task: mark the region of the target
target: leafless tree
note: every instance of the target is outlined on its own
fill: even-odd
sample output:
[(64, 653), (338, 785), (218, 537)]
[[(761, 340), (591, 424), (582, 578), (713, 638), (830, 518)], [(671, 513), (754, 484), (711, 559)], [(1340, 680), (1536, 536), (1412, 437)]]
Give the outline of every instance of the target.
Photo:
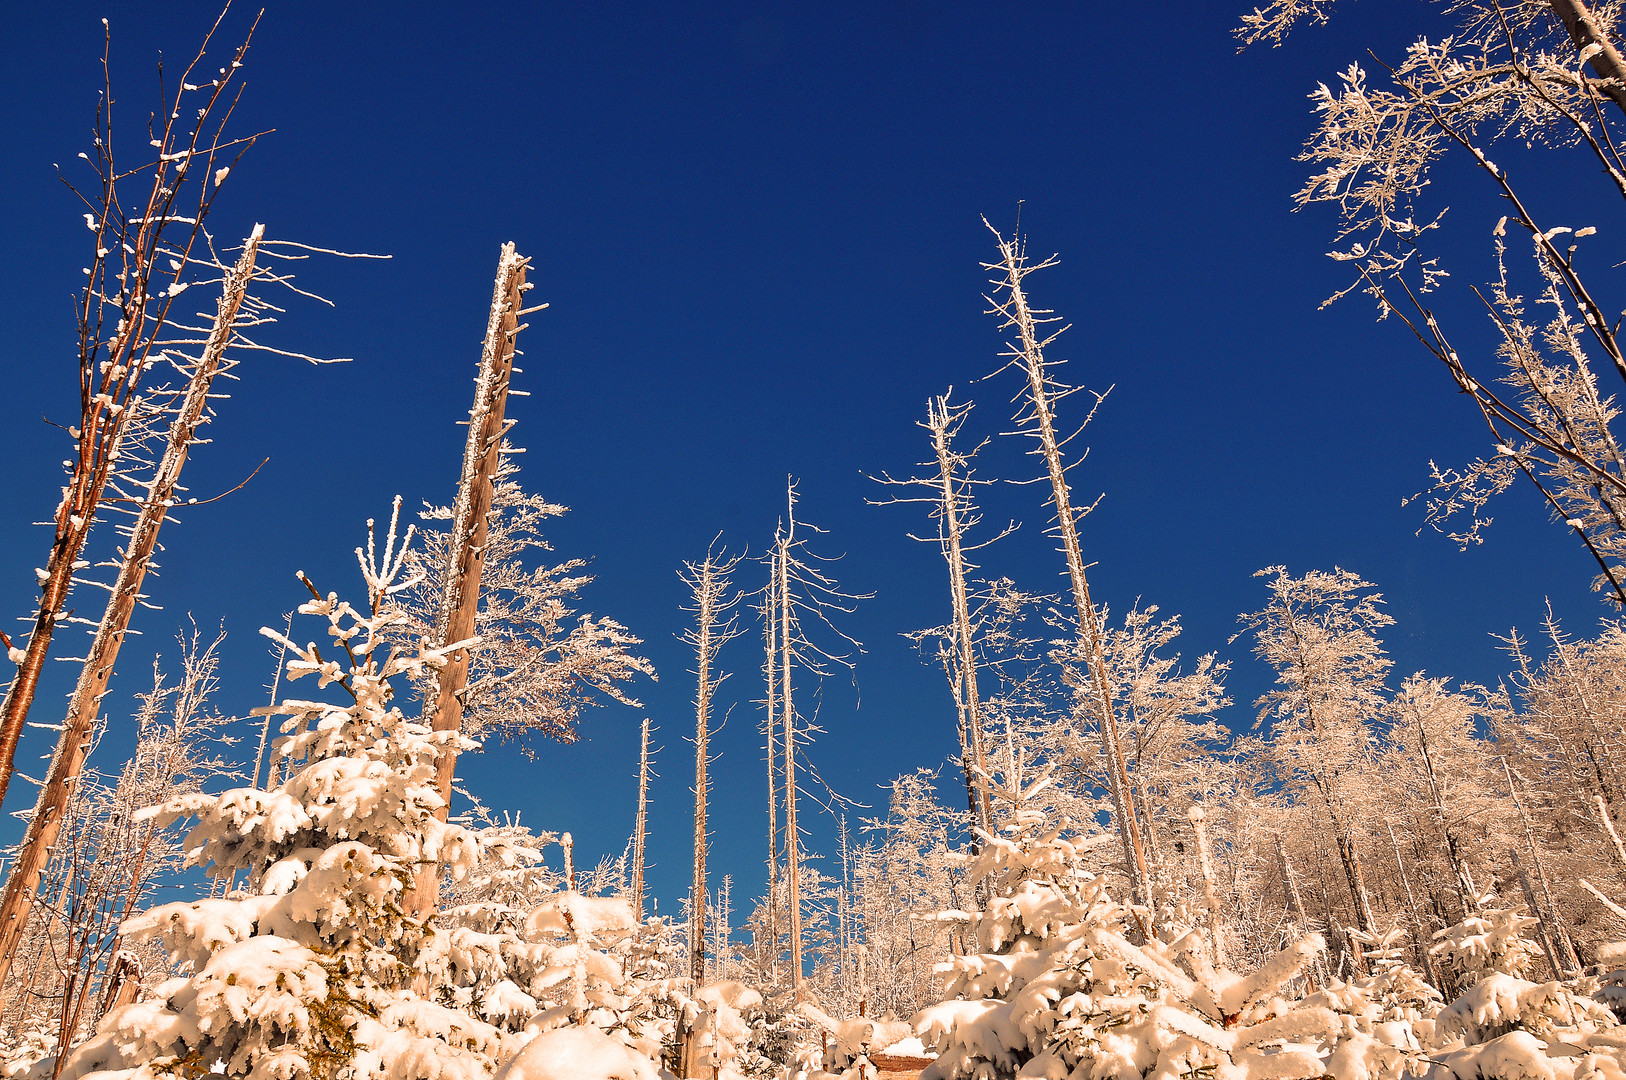
[(254, 28), (216, 75), (206, 75), (205, 53), (223, 18), (224, 11), (174, 85), (168, 84), (161, 67), (159, 108), (148, 118), (146, 144), (136, 165), (126, 164), (123, 121), (116, 125), (110, 66), (111, 30), (107, 34), (103, 61), (104, 85), (94, 122), (92, 153), (79, 155), (91, 168), (94, 187), (64, 176), (64, 182), (85, 207), (84, 220), (93, 237), (77, 307), (80, 416), (67, 430), (75, 446), (55, 518), (50, 554), (38, 573), (41, 595), (27, 640), (19, 646), (0, 634), (17, 669), (0, 709), (0, 804), (8, 791), (18, 745), (57, 628), (73, 618), (66, 609), (76, 573), (89, 565), (83, 557), (92, 526), (106, 514), (109, 489), (115, 500), (138, 503), (149, 481), (142, 452), (161, 432), (173, 396), (150, 386), (154, 371), (164, 364), (179, 297), (223, 268), (213, 253), (204, 224), (228, 175), (257, 136), (229, 137), (227, 127), (241, 91), (237, 84)]
[[(1626, 161), (1619, 152), (1626, 132), (1626, 70), (1619, 51), (1621, 5), (1615, 0), (1464, 0), (1441, 5), (1456, 22), (1418, 39), (1396, 64), (1385, 64), (1388, 86), (1375, 86), (1357, 63), (1312, 93), (1320, 123), (1301, 158), (1319, 169), (1296, 195), (1299, 205), (1332, 204), (1339, 213), (1338, 247), (1330, 254), (1355, 269), (1354, 281), (1333, 299), (1359, 288), (1377, 301), (1380, 317), (1397, 316), (1474, 403), (1488, 429), (1494, 451), (1458, 469), (1431, 464), (1432, 484), (1426, 495), (1427, 522), (1463, 545), (1480, 543), (1489, 501), (1524, 477), (1536, 487), (1554, 515), (1576, 535), (1600, 568), (1594, 585), (1626, 605), (1626, 471), (1613, 396), (1602, 390), (1592, 364), (1596, 353), (1626, 381), (1626, 351), (1579, 243), (1597, 229), (1549, 218), (1588, 211), (1550, 207), (1561, 200), (1579, 208), (1587, 192), (1555, 180), (1534, 196), (1504, 163), (1524, 159), (1530, 147), (1580, 146), (1600, 168), (1612, 196), (1626, 197)], [(1453, 151), (1469, 158), (1507, 211), (1491, 231), (1497, 273), (1468, 303), (1491, 322), (1501, 374), (1488, 378), (1459, 349), (1426, 294), (1450, 295), (1447, 271), (1428, 241), (1446, 211), (1427, 204), (1437, 162)], [(1325, 21), (1330, 0), (1280, 0), (1243, 18), (1241, 40), (1279, 44), (1295, 21)], [(1521, 277), (1507, 260), (1509, 223), (1529, 238), (1531, 263)]]
[(1081, 389), (1061, 383), (1044, 351), (1068, 328), (1064, 326), (1041, 336), (1041, 328), (1061, 320), (1049, 310), (1030, 307), (1024, 281), (1031, 274), (1058, 264), (1056, 255), (1038, 262), (1030, 261), (1020, 235), (1008, 240), (989, 224), (1000, 251), (1000, 261), (982, 264), (994, 275), (988, 301), (1001, 321), (1001, 330), (1015, 330), (1015, 339), (1006, 343), (1006, 368), (1017, 370), (1026, 378), (1025, 406), (1017, 417), (1020, 427), (1037, 442), (1032, 452), (1044, 460), (1051, 487), (1050, 505), (1055, 509), (1055, 533), (1066, 560), (1076, 617), (1078, 659), (1086, 682), (1083, 690), (1101, 739), (1109, 773), (1115, 821), (1122, 840), (1126, 868), (1133, 890), (1143, 903), (1150, 903), (1147, 863), (1140, 828), (1129, 791), (1129, 782), (1113, 704), (1114, 692), (1104, 658), (1103, 631), (1091, 594), (1078, 533), (1078, 523), (1095, 505), (1074, 509), (1063, 450), (1091, 420), (1105, 393), (1095, 394), (1096, 402), (1077, 431), (1061, 438), (1055, 427), (1055, 404)]
[(686, 562), (680, 576), (691, 592), (694, 625), (684, 631), (681, 639), (695, 650), (696, 698), (694, 814), (694, 850), (689, 931), (689, 975), (695, 986), (705, 983), (707, 942), (707, 880), (709, 776), (712, 707), (715, 691), (728, 676), (716, 663), (721, 648), (742, 633), (735, 610), (742, 597), (731, 590), (731, 576), (743, 557), (712, 549), (700, 563)]
[[(158, 956), (148, 949), (128, 947), (120, 938), (119, 925), (145, 902), (158, 880), (179, 867), (183, 853), (180, 835), (142, 812), (231, 768), (207, 743), (230, 741), (219, 734), (225, 721), (209, 702), (218, 685), (218, 651), (223, 634), (206, 643), (195, 628), (181, 639), (181, 672), (178, 681), (167, 680), (155, 659), (152, 690), (137, 695), (135, 751), (115, 778), (88, 771), (74, 785), (64, 824), (44, 873), (37, 908), (4, 983), (0, 983), (0, 1028), (17, 1034), (49, 1028), (56, 1061), (92, 1027), (117, 991), (116, 981), (134, 979), (128, 990), (139, 989), (143, 965), (150, 974), (162, 974)], [(106, 720), (99, 719), (91, 736), (95, 740), (106, 730)], [(8, 1060), (18, 1048), (2, 1048)]]
[[(800, 835), (797, 817), (799, 786), (795, 775), (799, 749), (816, 729), (809, 719), (797, 713), (794, 701), (793, 674), (799, 671), (824, 679), (838, 666), (853, 670), (851, 653), (833, 651), (815, 644), (804, 631), (809, 619), (820, 623), (847, 648), (862, 651), (858, 642), (831, 623), (832, 612), (851, 613), (853, 603), (874, 594), (847, 594), (820, 564), (831, 562), (808, 551), (805, 532), (823, 532), (796, 517), (796, 489), (794, 481), (787, 482), (787, 512), (776, 533), (770, 564), (774, 572), (767, 612), (777, 626), (778, 704), (785, 817), (783, 838), (792, 989), (797, 1001), (803, 998), (803, 865), (799, 850)], [(798, 537), (797, 526), (803, 527), (804, 534)]]
[(951, 403), (952, 390), (929, 401), (927, 421), (918, 424), (930, 433), (935, 458), (921, 467), (936, 469), (933, 474), (896, 480), (883, 472), (880, 482), (889, 486), (922, 488), (931, 494), (893, 497), (877, 504), (927, 503), (938, 528), (936, 538), (910, 537), (938, 544), (948, 565), (952, 619), (949, 627), (951, 644), (944, 660), (958, 714), (959, 737), (970, 812), (984, 834), (992, 830), (986, 783), (988, 772), (985, 725), (978, 681), (977, 644), (973, 630), (972, 599), (967, 573), (978, 568), (965, 557), (1014, 532), (1016, 524), (1009, 524), (995, 536), (974, 544), (966, 543), (965, 533), (981, 521), (972, 497), (973, 485), (990, 482), (973, 479), (972, 460), (985, 443), (969, 451), (955, 449), (954, 443), (972, 406)]

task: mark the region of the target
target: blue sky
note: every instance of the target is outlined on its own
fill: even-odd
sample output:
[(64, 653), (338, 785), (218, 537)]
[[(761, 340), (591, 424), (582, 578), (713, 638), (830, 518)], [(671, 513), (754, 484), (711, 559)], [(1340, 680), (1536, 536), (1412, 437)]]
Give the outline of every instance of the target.
[[(1255, 569), (1349, 567), (1387, 593), (1395, 668), (1494, 682), (1505, 666), (1489, 633), (1536, 626), (1547, 597), (1578, 632), (1603, 615), (1584, 554), (1523, 490), (1503, 500), (1486, 546), (1460, 554), (1399, 501), (1426, 485), (1428, 460), (1459, 464), (1481, 451), (1483, 430), (1427, 355), (1359, 300), (1317, 310), (1345, 278), (1325, 256), (1335, 222), (1322, 210), (1291, 213), (1311, 87), (1372, 48), (1393, 57), (1414, 32), (1439, 33), (1430, 5), (1371, 0), (1273, 50), (1236, 51), (1225, 4), (1105, 5), (575, 5), (271, 4), (250, 51), (238, 131), (271, 129), (233, 174), (212, 223), (227, 238), (264, 221), (271, 236), (394, 256), (389, 262), (312, 262), (302, 279), (336, 307), (297, 306), (274, 334), (277, 345), (356, 361), (324, 369), (255, 356), (187, 474), (195, 495), (225, 490), (270, 457), (249, 487), (166, 528), (164, 569), (109, 699), (111, 754), (128, 701), (186, 614), (229, 631), (221, 708), (240, 713), (261, 702), (271, 663), (255, 631), (300, 602), (296, 568), (340, 592), (359, 586), (350, 552), (393, 497), (449, 502), (498, 247), (510, 239), (534, 259), (534, 298), (552, 303), (526, 330), (515, 417), (526, 484), (573, 509), (550, 532), (558, 556), (595, 560), (585, 606), (641, 634), (662, 679), (635, 688), (660, 730), (650, 882), (665, 908), (687, 887), (689, 695), (677, 569), (721, 530), (730, 549), (763, 552), (792, 474), (846, 585), (877, 594), (843, 625), (866, 645), (857, 681), (827, 687), (811, 759), (842, 794), (881, 807), (880, 783), (950, 752), (954, 728), (944, 685), (899, 635), (946, 617), (942, 560), (904, 535), (926, 525), (916, 509), (867, 507), (871, 474), (920, 461), (925, 400), (950, 386), (979, 403), (967, 433), (1008, 431), (1017, 383), (994, 372), (1001, 340), (981, 298), (993, 246), (979, 215), (1008, 231), (1014, 223), (1062, 265), (1030, 281), (1035, 298), (1075, 324), (1056, 349), (1078, 381), (1112, 392), (1089, 436), (1091, 460), (1073, 475), (1081, 496), (1107, 495), (1083, 531), (1097, 597), (1120, 610), (1138, 598), (1184, 617), (1183, 651), (1234, 658), (1232, 724), (1245, 725), (1270, 676), (1229, 635), (1265, 595)], [(187, 58), (215, 13), (207, 4), (12, 5), (2, 88), (13, 105), (0, 158), (8, 205), (0, 234), (1, 400), (0, 612), (27, 615), (45, 550), (66, 438), (40, 420), (71, 421), (75, 388), (72, 309), (87, 233), (51, 165), (72, 162), (89, 137), (106, 15), (124, 116), (150, 108), (154, 57)], [(541, 827), (572, 829), (583, 852), (620, 851), (631, 828), (639, 712), (613, 706), (588, 715), (579, 744), (470, 758), (463, 774), (484, 800)], [(724, 654), (738, 708), (719, 744), (714, 866), (745, 896), (760, 888), (764, 784), (749, 699), (758, 693), (754, 634)], [(987, 517), (1024, 522), (984, 563), (1033, 589), (1061, 590), (1037, 487), (993, 490)], [(1463, 287), (1487, 274), (1485, 235), (1496, 212), (1469, 175), (1446, 170), (1454, 207), (1444, 239)], [(995, 439), (984, 475), (1037, 476), (1017, 440)], [(1456, 295), (1460, 339), (1482, 347), (1483, 326)], [(34, 718), (51, 720), (67, 684), (63, 664)], [(833, 850), (831, 821), (813, 818), (812, 847)], [(228, 16), (221, 44), (238, 40), (254, 11)], [(48, 751), (33, 732), (20, 760)]]

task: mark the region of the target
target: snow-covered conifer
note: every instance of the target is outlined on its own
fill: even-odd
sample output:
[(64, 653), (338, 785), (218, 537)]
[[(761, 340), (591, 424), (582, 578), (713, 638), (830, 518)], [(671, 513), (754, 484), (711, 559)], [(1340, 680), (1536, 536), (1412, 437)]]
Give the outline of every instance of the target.
[(1532, 983), (1523, 978), (1542, 950), (1524, 935), (1537, 920), (1487, 903), (1479, 912), (1438, 933), (1433, 952), (1444, 957), (1463, 977), (1467, 988), (1438, 1015), (1429, 1055), (1435, 1066), (1429, 1080), (1516, 1080), (1537, 1076), (1549, 1080), (1615, 1080), (1626, 1075), (1626, 1041), (1610, 1008), (1562, 982)]
[(370, 534), (366, 551), (356, 550), (371, 601), (366, 614), (331, 593), (316, 596), (299, 610), (324, 621), (331, 644), (348, 662), (326, 657), (319, 646), (287, 640), (289, 679), (315, 675), (319, 688), (338, 686), (347, 698), (341, 704), (293, 699), (271, 708), (287, 718), (276, 752), (288, 762), (287, 778), (273, 791), (250, 788), (175, 797), (160, 809), (159, 820), (195, 819), (186, 843), (190, 861), (218, 879), (246, 872), (247, 888), (227, 896), (158, 906), (126, 922), (126, 935), (161, 940), (182, 972), (139, 1002), (114, 1010), (64, 1065), (65, 1080), (97, 1073), (141, 1077), (215, 1071), (234, 1077), (485, 1078), (511, 1042), (498, 1028), (418, 995), (411, 984), (433, 952), (421, 948), (434, 929), (405, 915), (399, 903), (417, 865), (436, 862), (458, 874), (474, 863), (478, 844), (468, 829), (436, 820), (435, 760), (451, 740), (473, 745), (454, 733), (435, 735), (391, 705), (391, 680), (442, 662), (444, 650), (386, 650), (384, 630), (401, 617), (391, 602), (402, 565), (393, 518), (381, 559)]
[(987, 880), (989, 900), (972, 919), (978, 952), (951, 959), (947, 1001), (923, 1010), (913, 1022), (922, 1039), (940, 1055), (922, 1075), (925, 1080), (990, 1080), (1009, 1077), (1176, 1077), (1203, 1075), (1225, 1078), (1323, 1076), (1349, 1041), (1349, 1026), (1327, 1005), (1305, 1006), (1279, 996), (1325, 946), (1317, 934), (1295, 941), (1250, 975), (1241, 975), (1209, 965), (1198, 932), (1167, 927), (1171, 940), (1149, 938), (1136, 910), (1113, 901), (1102, 880), (1082, 868), (1084, 851), (1110, 837), (1080, 835), (1036, 810), (1016, 808), (998, 834), (988, 837), (970, 872)]

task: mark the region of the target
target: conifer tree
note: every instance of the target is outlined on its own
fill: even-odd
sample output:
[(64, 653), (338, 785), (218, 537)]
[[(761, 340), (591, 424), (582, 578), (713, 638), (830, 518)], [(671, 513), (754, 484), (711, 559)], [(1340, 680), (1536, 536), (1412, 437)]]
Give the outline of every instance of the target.
[(387, 647), (386, 627), (403, 617), (392, 603), (410, 536), (397, 538), (394, 516), (381, 554), (370, 531), (366, 551), (356, 550), (369, 595), (365, 612), (331, 594), (318, 594), (299, 611), (322, 621), (342, 660), (268, 630), (263, 633), (287, 646), (289, 679), (315, 676), (319, 688), (336, 687), (345, 695), (342, 704), (294, 699), (269, 708), (287, 719), (276, 752), (290, 763), (286, 778), (276, 789), (239, 788), (220, 794), (179, 795), (164, 806), (158, 820), (192, 818), (191, 861), (218, 879), (247, 872), (248, 888), (231, 896), (160, 905), (126, 923), (127, 935), (162, 940), (183, 973), (157, 986), (150, 998), (109, 1012), (96, 1035), (71, 1055), (60, 1075), (71, 1080), (94, 1073), (124, 1075), (223, 1070), (230, 1077), (384, 1077), (409, 1073), (481, 1080), (504, 1054), (504, 1032), (459, 1010), (426, 1000), (410, 988), (415, 976), (437, 962), (436, 951), (424, 949), (432, 928), (402, 911), (402, 897), (422, 862), (462, 873), (476, 862), (478, 843), (468, 829), (440, 821), (434, 762), (450, 742), (474, 745), (455, 733), (437, 734), (407, 718), (392, 703), (391, 679), (446, 662), (444, 648), (405, 652)]

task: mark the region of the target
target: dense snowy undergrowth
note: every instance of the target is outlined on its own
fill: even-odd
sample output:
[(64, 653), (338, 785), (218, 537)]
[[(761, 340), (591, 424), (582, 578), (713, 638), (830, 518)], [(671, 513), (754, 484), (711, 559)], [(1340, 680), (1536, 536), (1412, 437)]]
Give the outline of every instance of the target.
[[(449, 744), (391, 706), (390, 679), (440, 663), (437, 651), (378, 656), (391, 617), (387, 605), (365, 615), (333, 596), (303, 606), (355, 654), (346, 670), (291, 642), (290, 675), (344, 688), (348, 702), (285, 701), (279, 755), (291, 765), (278, 787), (176, 797), (157, 814), (190, 821), (189, 859), (227, 887), (225, 894), (155, 907), (127, 921), (125, 935), (162, 943), (176, 974), (106, 1015), (95, 1034), (60, 1063), (18, 1055), (6, 1068), (11, 1077), (113, 1080), (218, 1074), (259, 1080), (349, 1077), (383, 1080), (656, 1080), (659, 1076), (844, 1078), (873, 1075), (872, 1056), (894, 1045), (932, 1053), (924, 1080), (1204, 1078), (1231, 1080), (1426, 1078), (1430, 1080), (1625, 1080), (1626, 1033), (1610, 1009), (1626, 973), (1537, 984), (1524, 979), (1539, 953), (1526, 935), (1534, 920), (1490, 903), (1439, 935), (1432, 952), (1463, 988), (1451, 1003), (1401, 961), (1395, 935), (1368, 951), (1368, 971), (1346, 982), (1313, 974), (1325, 946), (1319, 934), (1300, 937), (1247, 973), (1214, 964), (1214, 940), (1166, 905), (1125, 904), (1088, 865), (1104, 838), (1026, 805), (1043, 781), (1012, 797), (1004, 825), (964, 859), (979, 904), (941, 917), (962, 927), (964, 948), (944, 965), (941, 999), (908, 1018), (835, 1020), (810, 1000), (793, 1009), (734, 979), (699, 987), (680, 977), (682, 946), (664, 920), (640, 918), (626, 897), (588, 896), (536, 869), (542, 854), (522, 829), (471, 829), (438, 820), (433, 763)], [(434, 920), (412, 917), (405, 894), (421, 861), (445, 870), (450, 902)], [(366, 568), (375, 600), (389, 588), (388, 575)]]

